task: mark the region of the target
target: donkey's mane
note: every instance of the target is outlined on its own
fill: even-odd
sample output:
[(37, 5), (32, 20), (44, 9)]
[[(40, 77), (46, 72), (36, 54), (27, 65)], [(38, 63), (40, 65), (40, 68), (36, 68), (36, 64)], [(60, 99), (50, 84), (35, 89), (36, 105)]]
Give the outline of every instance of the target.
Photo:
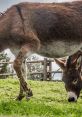
[(5, 14), (1, 12), (0, 13), (0, 17)]
[(4, 15), (5, 17), (5, 12), (0, 12), (0, 20)]

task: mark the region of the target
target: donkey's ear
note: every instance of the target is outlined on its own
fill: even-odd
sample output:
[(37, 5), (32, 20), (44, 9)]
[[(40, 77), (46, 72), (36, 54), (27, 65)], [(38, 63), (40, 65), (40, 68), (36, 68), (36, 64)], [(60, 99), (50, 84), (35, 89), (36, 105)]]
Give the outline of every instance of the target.
[(72, 60), (71, 64), (75, 65), (76, 66), (78, 58), (74, 58), (76, 59)]
[(82, 56), (82, 52), (80, 51), (78, 51), (72, 55), (68, 57), (68, 62), (69, 60), (71, 65), (75, 65), (76, 66), (78, 59)]
[(66, 60), (64, 59), (58, 59), (56, 58), (54, 59), (57, 64), (59, 65), (62, 70), (65, 70), (66, 66), (65, 67)]
[(75, 66), (76, 68), (77, 60), (79, 58), (76, 58), (69, 56), (67, 59), (66, 65), (68, 70), (71, 66)]
[(80, 71), (78, 72), (81, 72), (82, 62), (82, 56), (80, 56), (77, 60), (76, 68)]

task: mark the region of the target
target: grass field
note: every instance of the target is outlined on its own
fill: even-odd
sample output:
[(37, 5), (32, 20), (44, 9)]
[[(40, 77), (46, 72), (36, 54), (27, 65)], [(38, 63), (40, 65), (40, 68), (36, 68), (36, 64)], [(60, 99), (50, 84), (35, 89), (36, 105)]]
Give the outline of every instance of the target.
[(18, 80), (12, 79), (8, 78), (10, 79), (0, 80), (0, 117), (82, 117), (82, 100), (80, 95), (80, 97), (76, 103), (69, 103), (67, 100), (67, 94), (64, 88), (64, 84), (61, 82), (49, 82), (41, 81), (43, 82), (35, 81), (28, 81), (30, 87), (32, 88), (34, 96), (29, 100), (31, 101), (26, 101), (25, 97), (21, 102), (15, 101), (15, 99), (19, 91), (19, 84)]

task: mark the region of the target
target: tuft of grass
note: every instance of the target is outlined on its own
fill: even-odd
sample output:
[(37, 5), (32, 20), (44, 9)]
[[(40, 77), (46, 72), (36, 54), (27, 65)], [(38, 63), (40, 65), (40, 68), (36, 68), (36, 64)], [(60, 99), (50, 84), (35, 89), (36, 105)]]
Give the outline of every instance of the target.
[(69, 103), (67, 100), (67, 94), (65, 90), (63, 82), (57, 82), (35, 81), (27, 81), (28, 84), (31, 88), (34, 94), (32, 98), (28, 101), (24, 98), (20, 103), (20, 101), (16, 101), (15, 99), (18, 94), (19, 90), (19, 81), (17, 79), (13, 79), (9, 78), (10, 79), (1, 79), (0, 82), (0, 117), (82, 117), (82, 92), (80, 98), (79, 97), (78, 102), (74, 103)]

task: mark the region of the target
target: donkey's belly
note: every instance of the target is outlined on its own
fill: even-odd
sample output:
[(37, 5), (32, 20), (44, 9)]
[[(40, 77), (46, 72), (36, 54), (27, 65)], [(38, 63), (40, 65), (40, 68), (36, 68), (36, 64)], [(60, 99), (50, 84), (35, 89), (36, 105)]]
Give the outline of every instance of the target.
[(44, 56), (53, 58), (56, 57), (62, 57), (71, 55), (77, 51), (81, 48), (82, 48), (82, 43), (71, 42), (70, 44), (70, 42), (60, 41), (55, 41), (57, 42), (53, 42), (49, 44), (49, 42), (47, 45), (47, 43), (44, 45), (46, 46), (42, 45), (40, 51), (37, 53), (43, 55)]

